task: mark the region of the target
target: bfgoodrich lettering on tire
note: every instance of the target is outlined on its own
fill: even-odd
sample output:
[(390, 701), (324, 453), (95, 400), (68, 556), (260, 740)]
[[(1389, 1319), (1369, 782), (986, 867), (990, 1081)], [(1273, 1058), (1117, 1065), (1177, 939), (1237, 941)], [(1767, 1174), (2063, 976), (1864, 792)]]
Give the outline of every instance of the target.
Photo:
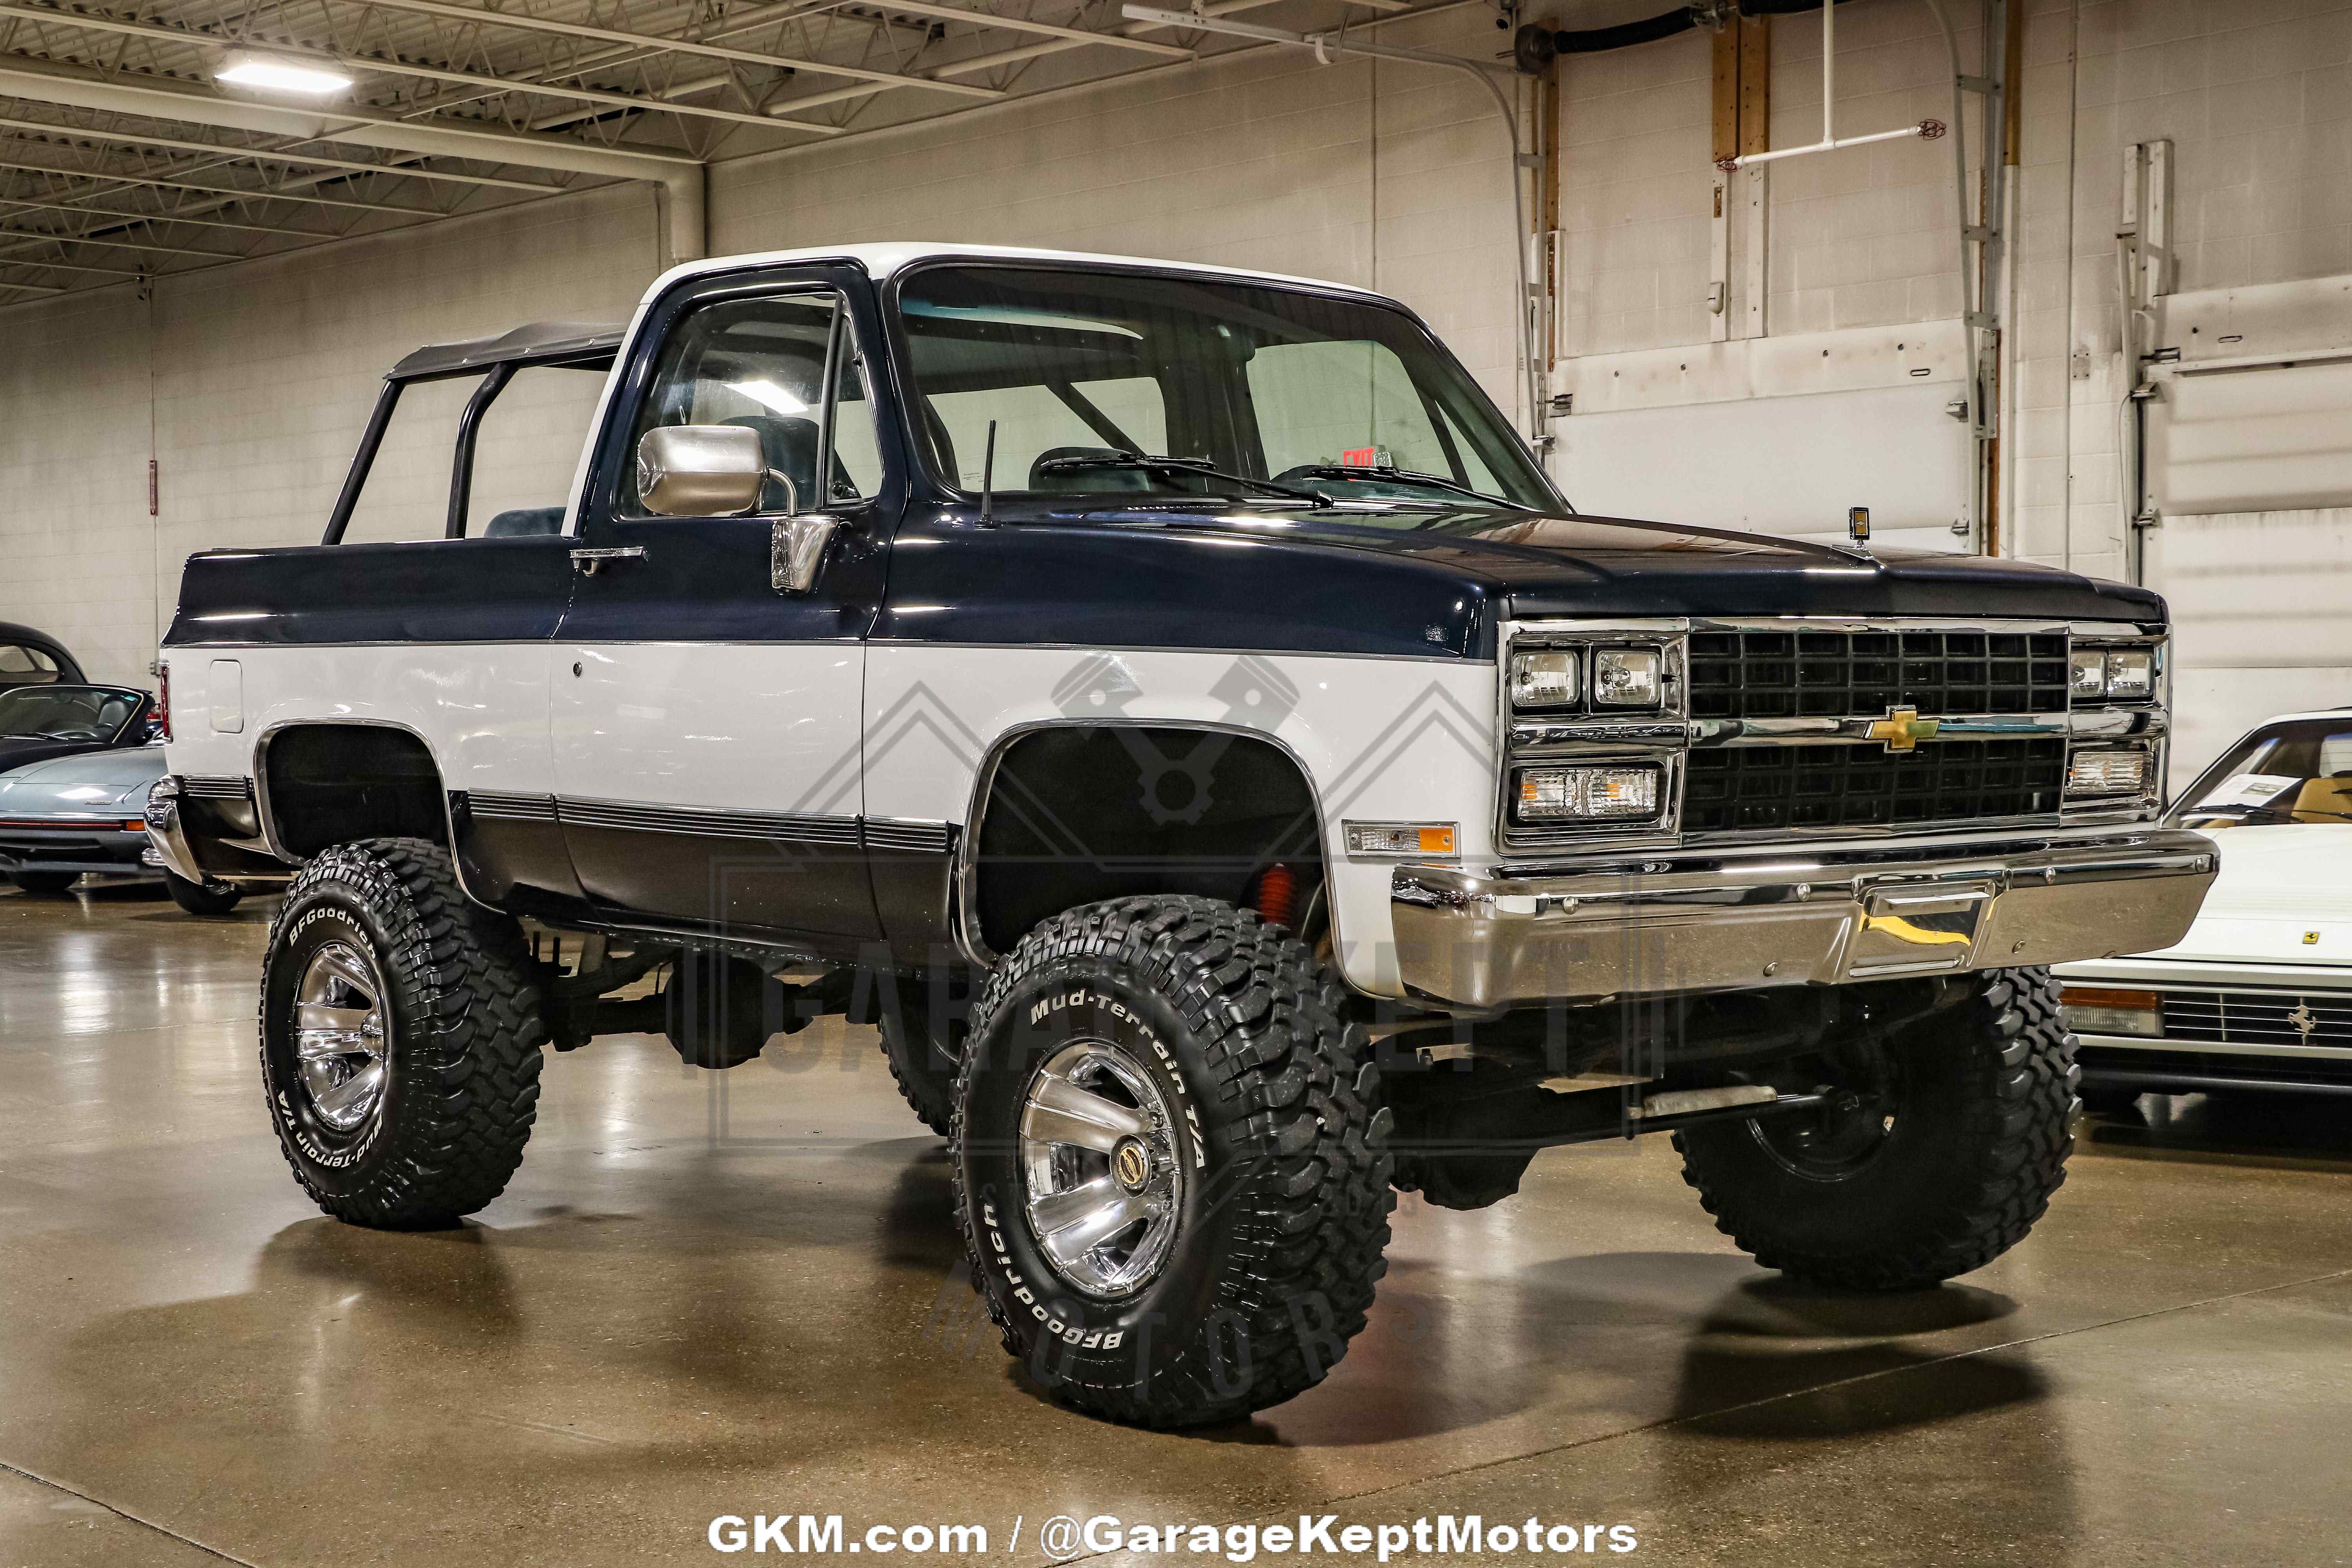
[(460, 892), (446, 850), (419, 839), (383, 838), (334, 847), (314, 858), (295, 879), (272, 926), (260, 996), (260, 1057), (266, 1089), (281, 1147), (299, 1182), (326, 1213), (356, 1224), (393, 1229), (445, 1226), (494, 1200), (518, 1166), (535, 1115), (543, 1031), (535, 968), (516, 922), (472, 903)]
[(2076, 1073), (2054, 983), (2046, 968), (2024, 968), (1976, 973), (1950, 984), (1967, 987), (1964, 997), (1903, 1029), (1864, 1056), (1863, 1069), (1839, 1083), (1828, 1110), (1749, 1122), (1720, 1121), (1675, 1132), (1685, 1175), (1721, 1229), (1764, 1266), (1819, 1283), (1864, 1291), (1923, 1288), (1981, 1267), (2022, 1239), (2063, 1180)]
[(1042, 923), (995, 969), (974, 1012), (958, 1082), (951, 1155), (959, 1218), (976, 1281), (1010, 1351), (1057, 1400), (1111, 1417), (1166, 1427), (1230, 1419), (1287, 1398), (1321, 1380), (1364, 1323), (1390, 1230), (1388, 1125), (1364, 1035), (1343, 1017), (1343, 987), (1300, 942), (1246, 910), (1202, 898), (1160, 895), (1081, 906)]

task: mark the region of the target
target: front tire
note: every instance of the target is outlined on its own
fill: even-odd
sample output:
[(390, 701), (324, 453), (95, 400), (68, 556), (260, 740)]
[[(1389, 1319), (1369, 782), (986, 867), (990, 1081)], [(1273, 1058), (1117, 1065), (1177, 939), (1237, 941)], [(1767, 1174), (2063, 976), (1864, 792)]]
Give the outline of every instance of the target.
[(1286, 1399), (1322, 1380), (1365, 1322), (1390, 1232), (1388, 1124), (1364, 1033), (1344, 1018), (1344, 986), (1292, 936), (1227, 903), (1195, 897), (1152, 896), (1082, 906), (1041, 923), (994, 971), (975, 1010), (958, 1082), (951, 1159), (958, 1216), (976, 1284), (1011, 1352), (1056, 1400), (1095, 1414), (1163, 1428), (1229, 1420)]
[(1721, 1230), (1764, 1266), (1811, 1282), (1849, 1289), (1882, 1292), (1925, 1288), (1984, 1266), (2023, 1238), (2063, 1181), (2077, 1070), (2059, 1005), (2059, 987), (2045, 968), (2022, 968), (1969, 975), (1969, 996), (1899, 1031), (1871, 1054), (1871, 1066), (1829, 1111), (1694, 1126), (1675, 1133), (1685, 1176)]
[(205, 885), (191, 881), (167, 869), (163, 873), (166, 889), (173, 901), (184, 911), (195, 916), (216, 917), (230, 913), (241, 900), (242, 891), (233, 887)]
[(282, 1150), (298, 1181), (326, 1213), (356, 1225), (399, 1229), (446, 1226), (496, 1199), (518, 1166), (535, 1116), (544, 1031), (537, 972), (517, 921), (471, 903), (459, 889), (446, 850), (419, 839), (378, 838), (328, 848), (296, 877), (272, 925), (261, 986), (260, 1052), (265, 1088)]
[(66, 895), (79, 879), (80, 874), (74, 872), (53, 872), (20, 871), (13, 875), (12, 879), (18, 889), (31, 896), (54, 898)]

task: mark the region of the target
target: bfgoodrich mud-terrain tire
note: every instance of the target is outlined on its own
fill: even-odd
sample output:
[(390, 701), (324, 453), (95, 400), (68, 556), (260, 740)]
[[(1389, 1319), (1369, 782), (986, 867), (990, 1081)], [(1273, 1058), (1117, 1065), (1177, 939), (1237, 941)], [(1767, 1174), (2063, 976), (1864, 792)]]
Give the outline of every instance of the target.
[(1876, 1082), (1832, 1112), (1702, 1125), (1675, 1133), (1686, 1178), (1724, 1232), (1763, 1265), (1810, 1281), (1852, 1289), (1883, 1291), (1927, 1287), (1981, 1267), (2020, 1241), (2045, 1210), (2073, 1146), (2074, 1042), (2060, 1016), (2057, 985), (2044, 968), (1987, 972), (1969, 978), (1969, 995), (1893, 1037), (1876, 1055)]
[(544, 1031), (535, 968), (517, 922), (469, 902), (458, 888), (446, 850), (419, 839), (383, 838), (334, 847), (315, 857), (293, 880), (271, 929), (260, 997), (260, 1056), (270, 1110), (284, 1152), (299, 1182), (327, 1214), (381, 1229), (446, 1226), (495, 1199), (518, 1166), (535, 1116)]
[(1364, 1324), (1390, 1231), (1388, 1126), (1363, 1031), (1344, 1019), (1342, 984), (1290, 935), (1227, 903), (1160, 895), (1085, 905), (1043, 922), (995, 969), (975, 1010), (959, 1079), (951, 1160), (959, 1218), (977, 1284), (1009, 1350), (1055, 1398), (1088, 1412), (1160, 1427), (1220, 1422), (1284, 1400), (1321, 1380)]

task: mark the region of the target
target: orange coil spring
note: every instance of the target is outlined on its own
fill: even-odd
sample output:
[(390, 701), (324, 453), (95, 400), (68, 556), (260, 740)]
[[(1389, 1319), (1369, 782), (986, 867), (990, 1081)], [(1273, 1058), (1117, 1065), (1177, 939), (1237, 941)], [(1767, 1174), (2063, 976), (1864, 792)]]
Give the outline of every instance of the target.
[(1252, 901), (1253, 905), (1265, 920), (1270, 922), (1287, 925), (1292, 922), (1297, 888), (1295, 874), (1286, 865), (1276, 864), (1265, 868), (1258, 877)]

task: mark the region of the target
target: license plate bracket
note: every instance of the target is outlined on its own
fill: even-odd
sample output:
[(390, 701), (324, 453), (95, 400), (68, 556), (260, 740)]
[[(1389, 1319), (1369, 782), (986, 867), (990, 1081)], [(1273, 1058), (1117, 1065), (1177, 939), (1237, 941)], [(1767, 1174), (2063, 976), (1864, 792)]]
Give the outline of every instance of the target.
[(1967, 970), (1973, 966), (1977, 941), (1995, 893), (1988, 883), (1927, 886), (1900, 885), (1866, 889), (1848, 946), (1845, 971), (1849, 980), (1906, 973)]

